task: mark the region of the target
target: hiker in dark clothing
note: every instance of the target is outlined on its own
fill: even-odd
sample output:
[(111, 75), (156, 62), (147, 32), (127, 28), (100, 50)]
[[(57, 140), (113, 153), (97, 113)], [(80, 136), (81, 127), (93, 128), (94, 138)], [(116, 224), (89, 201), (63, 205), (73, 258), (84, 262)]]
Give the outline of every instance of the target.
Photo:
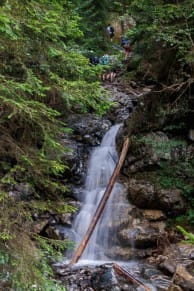
[(99, 64), (99, 57), (98, 56), (94, 56), (93, 61), (94, 66), (95, 65)]
[(121, 47), (124, 47), (128, 42), (129, 44), (129, 41), (126, 37), (122, 36), (121, 37)]
[(89, 60), (92, 65), (96, 65), (99, 64), (99, 57), (97, 56), (91, 56), (90, 55)]
[(112, 26), (109, 24), (108, 23), (107, 30), (107, 31), (109, 35), (111, 42), (114, 36), (114, 30), (113, 26)]
[(90, 56), (89, 58), (90, 64), (93, 64), (94, 60), (94, 56)]

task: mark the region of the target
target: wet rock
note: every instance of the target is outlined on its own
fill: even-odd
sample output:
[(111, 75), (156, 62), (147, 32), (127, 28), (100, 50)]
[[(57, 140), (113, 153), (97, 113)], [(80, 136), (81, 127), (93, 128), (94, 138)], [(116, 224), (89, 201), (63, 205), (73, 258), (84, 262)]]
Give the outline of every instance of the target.
[(140, 227), (138, 228), (125, 229), (120, 232), (119, 233), (119, 239), (122, 245), (125, 246), (130, 246), (134, 245), (137, 248), (143, 248), (143, 249), (151, 247), (156, 246), (157, 242), (157, 238), (158, 239), (160, 235), (156, 229), (155, 228), (147, 227)]
[(72, 218), (73, 214), (71, 213), (63, 213), (65, 214), (58, 215), (57, 220), (58, 218), (58, 221), (64, 225), (66, 225), (71, 226), (72, 224)]
[(47, 225), (48, 225), (49, 219), (44, 219), (34, 222), (33, 223), (33, 232), (38, 234), (42, 232)]
[(112, 125), (110, 120), (101, 117), (93, 114), (72, 114), (66, 121), (67, 125), (73, 130), (71, 133), (66, 133), (62, 141), (63, 145), (68, 149), (63, 158), (64, 162), (68, 164), (68, 168), (65, 172), (65, 179), (68, 178), (68, 182), (73, 183), (78, 185), (83, 184), (86, 172), (87, 167), (88, 157), (90, 153), (92, 147), (99, 145), (104, 135)]
[[(124, 125), (123, 130), (120, 134), (120, 140), (123, 140), (124, 135), (125, 136), (130, 136), (137, 133), (146, 132), (156, 131), (164, 124), (165, 120), (164, 116), (156, 116), (156, 112), (161, 108), (161, 104), (159, 98), (156, 98), (156, 94), (155, 94), (151, 92), (143, 92), (138, 98), (138, 103), (132, 115), (128, 116), (130, 117), (124, 121)], [(120, 143), (118, 143), (118, 147), (122, 147)]]
[(191, 263), (186, 266), (180, 265), (177, 266), (176, 271), (174, 275), (174, 280), (175, 284), (180, 286), (185, 290), (189, 290), (187, 291), (194, 290), (194, 273), (193, 269), (194, 267), (194, 263)]
[(136, 259), (144, 259), (150, 256), (156, 251), (154, 248), (138, 249), (134, 248), (130, 246), (128, 247), (120, 246), (117, 246), (110, 248), (107, 253), (108, 256), (113, 259), (119, 259), (123, 261), (126, 261)]
[(172, 213), (178, 215), (185, 213), (186, 205), (181, 195), (182, 193), (182, 191), (178, 189), (161, 189), (156, 193), (156, 197), (158, 205), (158, 208), (163, 210), (167, 213)]
[[(123, 276), (117, 273), (113, 267), (113, 263), (109, 263), (101, 265), (95, 266), (96, 265), (87, 266), (78, 266), (70, 267), (61, 265), (57, 265), (53, 266), (53, 268), (57, 278), (61, 280), (64, 284), (68, 291), (71, 290), (75, 291), (76, 290), (81, 291), (85, 290), (102, 291), (135, 291), (144, 290), (141, 284), (134, 284), (134, 282), (127, 279)], [(166, 276), (165, 276), (158, 270), (152, 266), (147, 264), (142, 264), (134, 262), (131, 262), (119, 265), (134, 278), (142, 278), (139, 282), (143, 282), (146, 286), (151, 288), (151, 290), (155, 290), (156, 286), (158, 291), (168, 290), (164, 288), (169, 286), (170, 279)]]
[(155, 191), (154, 186), (150, 183), (143, 180), (130, 179), (129, 183), (128, 184), (128, 192), (129, 198), (132, 202), (134, 204), (138, 207), (143, 208), (153, 208), (155, 203)]
[(148, 157), (149, 155), (151, 160), (152, 158), (152, 161), (158, 163), (160, 159), (170, 160), (171, 158), (171, 153), (168, 146), (167, 146), (169, 143), (169, 139), (167, 135), (161, 131), (156, 131), (158, 132), (153, 132), (145, 134), (144, 137), (146, 147), (147, 155)]
[(109, 267), (108, 263), (107, 265), (95, 266), (85, 266), (72, 268), (55, 267), (54, 268), (55, 273), (59, 276), (61, 281), (63, 281), (68, 291), (71, 290), (76, 290), (81, 291), (85, 290), (90, 291), (94, 290), (97, 291), (120, 291), (121, 289), (117, 278), (112, 267), (111, 263)]
[(18, 183), (20, 184), (16, 184), (15, 187), (16, 191), (19, 191), (21, 193), (21, 197), (24, 198), (25, 196), (25, 198), (30, 196), (33, 195), (34, 189), (33, 191), (32, 185), (31, 185), (28, 183)]
[(194, 290), (194, 275), (193, 271), (194, 267), (194, 263), (191, 259), (191, 255), (194, 250), (194, 246), (192, 244), (176, 243), (178, 244), (171, 245), (165, 248), (164, 252), (165, 258), (159, 265), (160, 269), (167, 272), (173, 276), (173, 283), (187, 291), (192, 290)]
[(76, 141), (85, 144), (92, 146), (96, 146), (99, 145), (104, 135), (112, 125), (110, 121), (109, 120), (93, 114), (81, 114), (72, 114), (66, 122), (69, 126), (69, 127), (73, 129), (73, 136)]
[[(188, 161), (194, 157), (194, 149), (193, 145), (189, 145), (183, 144), (181, 139), (179, 144), (175, 145), (177, 142), (177, 140), (171, 139), (162, 131), (158, 131), (156, 132), (146, 133), (138, 135), (137, 139), (132, 140), (132, 143), (130, 147), (130, 155), (127, 155), (124, 165), (123, 170), (124, 173), (129, 176), (133, 173), (137, 173), (141, 171), (145, 171), (147, 170), (159, 168), (161, 161), (172, 161), (174, 162), (183, 159)], [(122, 140), (122, 128), (119, 133), (121, 135), (120, 140)]]
[(10, 190), (9, 192), (9, 196), (16, 200), (27, 200), (31, 199), (34, 193), (33, 186), (28, 183), (20, 183), (13, 185), (11, 192)]
[(44, 235), (52, 239), (60, 240), (64, 240), (64, 239), (73, 241), (75, 240), (75, 236), (73, 230), (69, 227), (63, 225), (59, 225), (57, 224), (55, 225), (47, 225), (49, 226), (44, 229)]
[[(164, 250), (163, 254), (166, 258), (164, 262), (168, 262), (169, 265), (172, 265), (173, 273), (176, 269), (176, 266), (180, 264), (188, 265), (189, 264), (193, 262), (191, 258), (191, 254), (193, 253), (194, 249), (194, 245), (189, 243), (182, 243), (180, 242), (176, 244), (171, 244), (171, 245), (166, 247)], [(163, 263), (161, 263), (160, 267), (163, 268)]]
[(181, 287), (174, 284), (171, 284), (170, 289), (170, 291), (183, 291), (183, 289)]
[(114, 123), (120, 123), (127, 119), (132, 113), (135, 105), (137, 104), (136, 95), (135, 97), (135, 92), (130, 92), (129, 90), (124, 92), (123, 89), (118, 86), (113, 87), (109, 85), (106, 85), (106, 87), (111, 93), (111, 100), (114, 104), (112, 108), (110, 110), (108, 114), (108, 118)]
[(166, 219), (166, 215), (160, 210), (148, 209), (144, 210), (142, 212), (143, 217), (148, 220), (151, 221), (159, 221), (164, 220)]
[(161, 143), (168, 142), (168, 137), (164, 134), (162, 132), (158, 132), (156, 133), (151, 133), (145, 134), (139, 137), (138, 137), (137, 141), (132, 141), (130, 153), (126, 158), (123, 170), (125, 174), (129, 175), (132, 173), (136, 173), (140, 171), (145, 171), (145, 170), (154, 168), (158, 167), (161, 159), (170, 159), (170, 153), (157, 149), (157, 143)]
[(48, 226), (46, 230), (45, 231), (46, 234), (49, 238), (58, 240), (62, 240), (64, 238), (62, 232), (60, 232), (60, 230), (54, 226), (50, 226), (52, 225)]
[(132, 202), (132, 203), (141, 208), (147, 208), (158, 209), (163, 211), (167, 214), (176, 214), (176, 215), (184, 213), (186, 205), (182, 197), (182, 191), (178, 189), (156, 189), (154, 185), (149, 182), (142, 180), (131, 179), (128, 184), (128, 194), (129, 198)]
[(68, 177), (68, 182), (71, 183), (71, 182), (75, 184), (81, 184), (83, 183), (86, 172), (88, 156), (89, 152), (90, 149), (82, 143), (74, 141), (72, 139), (65, 137), (67, 138), (63, 139), (63, 146), (69, 149), (63, 159), (66, 161), (64, 161), (68, 166), (68, 167), (65, 172), (65, 176), (66, 180)]
[(112, 266), (111, 267), (107, 267), (104, 271), (102, 268), (103, 271), (101, 275), (100, 276), (99, 271), (93, 273), (92, 276), (91, 280), (93, 288), (95, 288), (95, 290), (105, 290), (120, 291), (121, 289), (119, 286), (119, 284), (117, 278), (113, 269)]
[(145, 264), (142, 268), (141, 275), (142, 277), (150, 280), (153, 285), (157, 288), (157, 291), (166, 291), (170, 287), (171, 283), (172, 282), (170, 277), (163, 274), (161, 271), (154, 267), (155, 266)]

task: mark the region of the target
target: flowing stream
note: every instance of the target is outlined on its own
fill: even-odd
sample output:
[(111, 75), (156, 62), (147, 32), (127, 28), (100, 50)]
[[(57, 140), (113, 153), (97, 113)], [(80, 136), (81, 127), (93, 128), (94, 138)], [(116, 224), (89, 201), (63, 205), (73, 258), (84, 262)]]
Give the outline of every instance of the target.
[[(73, 227), (76, 243), (78, 246), (87, 230), (92, 218), (109, 182), (111, 176), (118, 160), (118, 155), (116, 149), (115, 139), (120, 126), (120, 124), (111, 127), (109, 131), (105, 135), (100, 146), (95, 148), (92, 153), (89, 162), (85, 186), (82, 195), (82, 206), (79, 213), (76, 218)], [(107, 254), (111, 247), (116, 241), (116, 230), (113, 226), (117, 222), (114, 220), (118, 220), (119, 210), (115, 205), (115, 200), (119, 198), (123, 193), (123, 189), (122, 185), (116, 182), (104, 210), (102, 215), (97, 224), (94, 231), (82, 256), (81, 259), (86, 260), (109, 260), (108, 256)]]
[[(81, 192), (80, 190), (80, 199), (82, 206), (77, 216), (76, 217), (72, 227), (74, 240), (76, 244), (74, 252), (70, 251), (66, 254), (67, 260), (71, 259), (75, 250), (76, 250), (83, 238), (105, 191), (118, 160), (118, 155), (116, 149), (116, 135), (121, 125), (119, 124), (111, 127), (109, 131), (105, 135), (100, 146), (96, 147), (92, 152), (89, 161), (85, 186)], [(101, 216), (77, 265), (99, 265), (109, 262), (117, 261), (114, 254), (114, 246), (118, 246), (117, 237), (117, 228), (122, 221), (124, 210), (129, 203), (127, 200), (124, 186), (117, 182), (115, 182), (113, 189)], [(125, 266), (130, 272), (135, 274), (139, 268), (139, 263), (134, 261), (122, 262), (119, 261), (119, 265)], [(149, 290), (154, 291), (158, 290), (153, 285), (149, 283)], [(144, 288), (137, 289), (132, 290), (144, 290)], [(132, 247), (135, 244), (131, 241)]]

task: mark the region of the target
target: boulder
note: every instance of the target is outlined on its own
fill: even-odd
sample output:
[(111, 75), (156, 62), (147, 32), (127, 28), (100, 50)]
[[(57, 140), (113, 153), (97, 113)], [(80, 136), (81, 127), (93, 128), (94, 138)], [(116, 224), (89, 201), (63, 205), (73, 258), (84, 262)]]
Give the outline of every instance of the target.
[(176, 286), (177, 286), (183, 289), (171, 289), (174, 290), (185, 290), (187, 291), (194, 290), (194, 271), (193, 273), (194, 267), (193, 255), (194, 251), (194, 245), (189, 243), (180, 242), (180, 243), (175, 244), (167, 246), (164, 250), (163, 255), (164, 255), (163, 260), (159, 265), (159, 268), (164, 271), (167, 272), (173, 276), (173, 281), (172, 283)]
[(152, 208), (154, 207), (155, 197), (155, 190), (153, 185), (149, 182), (142, 180), (131, 179), (128, 184), (128, 194), (129, 198), (132, 202), (134, 204), (138, 207), (143, 208)]
[(179, 215), (184, 213), (186, 209), (186, 205), (182, 197), (182, 191), (178, 189), (162, 189), (156, 192), (156, 198), (158, 206), (158, 208), (162, 210), (168, 214), (174, 214)]

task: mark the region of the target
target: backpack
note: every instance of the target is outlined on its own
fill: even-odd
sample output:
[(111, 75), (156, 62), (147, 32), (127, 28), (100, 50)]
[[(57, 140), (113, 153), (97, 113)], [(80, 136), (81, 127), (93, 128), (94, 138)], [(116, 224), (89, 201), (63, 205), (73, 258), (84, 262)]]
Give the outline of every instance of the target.
[(110, 33), (114, 34), (112, 33), (114, 33), (114, 29), (111, 25), (110, 28)]
[(93, 60), (95, 65), (99, 63), (99, 57), (97, 56), (95, 56)]
[(103, 55), (101, 59), (101, 62), (99, 62), (103, 65), (104, 65), (108, 64), (109, 58), (107, 55)]

